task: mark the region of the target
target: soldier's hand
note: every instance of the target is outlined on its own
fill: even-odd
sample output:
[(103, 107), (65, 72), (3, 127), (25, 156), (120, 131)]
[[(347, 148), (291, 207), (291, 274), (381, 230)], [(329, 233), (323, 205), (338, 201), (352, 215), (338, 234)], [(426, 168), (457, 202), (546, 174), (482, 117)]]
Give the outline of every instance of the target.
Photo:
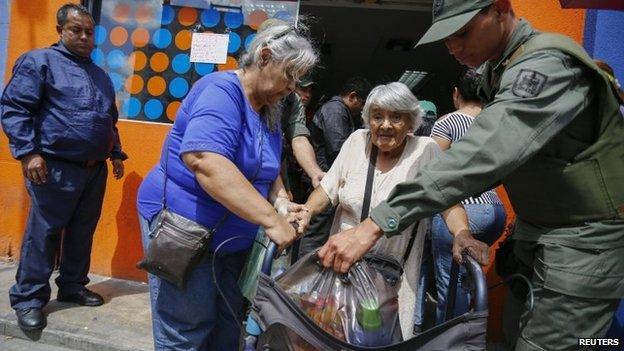
[(111, 161), (113, 169), (113, 174), (115, 178), (116, 179), (120, 179), (124, 174), (124, 165), (122, 160), (120, 159), (113, 159)]
[(25, 178), (26, 178), (35, 184), (39, 185), (43, 184), (47, 182), (47, 165), (45, 159), (39, 154), (29, 154), (31, 155), (24, 156), (21, 160), (23, 174)]
[(334, 271), (341, 273), (347, 273), (352, 265), (359, 260), (374, 246), (377, 241), (383, 234), (380, 228), (369, 218), (351, 229), (332, 235), (323, 247), (319, 250), (318, 255), (323, 266), (327, 268), (333, 268)]
[(462, 252), (466, 251), (469, 254), (482, 265), (486, 265), (489, 260), (489, 246), (481, 241), (475, 239), (470, 231), (464, 230), (455, 235), (454, 238), (452, 251), (454, 260), (460, 264), (462, 263)]

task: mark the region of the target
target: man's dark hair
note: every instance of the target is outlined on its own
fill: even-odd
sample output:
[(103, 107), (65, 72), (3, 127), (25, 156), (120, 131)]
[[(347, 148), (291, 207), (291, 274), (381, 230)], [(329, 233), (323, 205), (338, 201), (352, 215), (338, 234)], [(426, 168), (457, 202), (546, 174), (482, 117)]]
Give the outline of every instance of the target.
[(480, 102), (481, 100), (478, 94), (478, 89), (482, 79), (482, 75), (478, 73), (475, 69), (466, 69), (461, 73), (457, 87), (460, 94), (465, 101), (469, 101)]
[(372, 86), (369, 81), (362, 77), (357, 76), (349, 79), (343, 86), (339, 93), (342, 98), (348, 95), (352, 92), (354, 92), (363, 99), (366, 99), (368, 95), (372, 89)]
[(80, 4), (71, 3), (67, 3), (59, 8), (56, 15), (57, 19), (57, 24), (62, 27), (67, 21), (68, 14), (72, 11), (76, 11), (79, 15), (84, 16), (88, 16), (94, 24), (95, 22), (91, 14), (88, 9), (84, 6)]

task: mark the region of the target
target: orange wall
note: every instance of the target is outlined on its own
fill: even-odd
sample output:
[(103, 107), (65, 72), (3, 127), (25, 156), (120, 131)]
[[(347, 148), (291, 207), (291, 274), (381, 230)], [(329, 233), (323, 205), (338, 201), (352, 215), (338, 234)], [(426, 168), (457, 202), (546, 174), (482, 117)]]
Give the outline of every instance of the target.
[(511, 0), (517, 16), (527, 19), (535, 28), (541, 31), (545, 31), (558, 32), (569, 36), (582, 45), (585, 20), (585, 10), (573, 9), (561, 9), (560, 4), (558, 0)]
[[(102, 275), (139, 280), (143, 280), (146, 276), (135, 268), (135, 264), (140, 258), (142, 253), (138, 221), (135, 204), (137, 189), (144, 176), (158, 160), (162, 141), (169, 129), (168, 125), (142, 123), (138, 122), (120, 121), (118, 125), (124, 149), (131, 156), (125, 163), (125, 176), (119, 181), (109, 177), (101, 218), (96, 231), (93, 245), (91, 271)], [(11, 158), (6, 137), (2, 134), (0, 138), (0, 193), (4, 194), (0, 198), (0, 229), (0, 256), (18, 256), (29, 205), (29, 199), (26, 193), (19, 163)]]

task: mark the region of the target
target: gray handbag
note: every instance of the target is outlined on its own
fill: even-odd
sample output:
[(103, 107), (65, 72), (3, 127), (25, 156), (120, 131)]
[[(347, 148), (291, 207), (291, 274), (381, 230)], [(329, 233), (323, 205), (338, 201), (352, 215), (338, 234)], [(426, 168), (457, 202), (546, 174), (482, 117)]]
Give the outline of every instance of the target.
[(193, 269), (199, 264), (206, 253), (211, 238), (215, 230), (207, 228), (195, 222), (173, 212), (165, 208), (160, 214), (154, 234), (143, 259), (137, 263), (137, 268), (144, 270), (169, 282), (184, 290), (189, 277)]

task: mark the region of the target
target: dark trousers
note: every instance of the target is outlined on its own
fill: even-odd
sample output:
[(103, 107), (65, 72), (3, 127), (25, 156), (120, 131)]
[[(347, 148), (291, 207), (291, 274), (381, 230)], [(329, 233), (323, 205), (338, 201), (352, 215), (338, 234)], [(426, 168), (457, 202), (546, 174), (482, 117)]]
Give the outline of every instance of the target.
[[(603, 338), (612, 322), (619, 303), (619, 299), (597, 296), (591, 298), (575, 296), (554, 290), (544, 282), (548, 281), (552, 285), (552, 279), (549, 275), (562, 274), (547, 265), (553, 262), (565, 262), (566, 259), (581, 262), (586, 261), (587, 256), (601, 256), (594, 250), (575, 249), (567, 248), (566, 251), (556, 250), (559, 245), (555, 244), (547, 244), (516, 240), (514, 244), (514, 253), (519, 260), (533, 269), (532, 285), (533, 284), (534, 303), (532, 311), (527, 309), (528, 301), (524, 303), (508, 292), (505, 301), (503, 323), (505, 335), (509, 343), (515, 346), (514, 351), (596, 350), (601, 349), (594, 346), (585, 346), (579, 345), (579, 338)], [(537, 268), (538, 263), (546, 263), (546, 268)]]
[(31, 201), (31, 206), (22, 245), (19, 265), (16, 275), (16, 283), (10, 289), (11, 306), (16, 310), (32, 308), (41, 308), (49, 302), (51, 292), (49, 280), (54, 267), (54, 261), (57, 250), (61, 248), (60, 265), (60, 273), (55, 282), (63, 294), (70, 294), (80, 290), (89, 282), (87, 275), (89, 270), (92, 239), (100, 215), (106, 185), (107, 167), (105, 161), (89, 168), (56, 159), (46, 159), (48, 174), (47, 184), (37, 185), (26, 180), (26, 185)]
[(330, 206), (313, 218), (312, 219), (308, 228), (301, 239), (299, 244), (298, 259), (315, 250), (323, 246), (328, 239), (336, 208)]

